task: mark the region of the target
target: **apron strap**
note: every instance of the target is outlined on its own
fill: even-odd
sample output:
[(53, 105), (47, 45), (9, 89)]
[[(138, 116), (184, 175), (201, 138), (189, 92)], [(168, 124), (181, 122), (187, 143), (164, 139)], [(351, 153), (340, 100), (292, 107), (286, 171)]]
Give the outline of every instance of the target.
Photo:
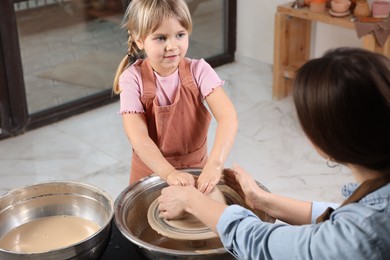
[[(366, 180), (352, 193), (350, 197), (349, 197), (341, 204), (339, 208), (348, 204), (352, 203), (357, 202), (364, 197), (370, 193), (376, 190), (390, 182), (390, 173), (385, 176), (380, 178)], [(323, 221), (329, 220), (331, 214), (334, 210), (335, 209), (329, 207), (316, 219), (316, 223), (325, 222)]]
[(143, 84), (143, 94), (141, 98), (141, 102), (144, 103), (148, 99), (152, 99), (155, 97), (156, 93), (156, 85), (155, 81), (156, 81), (153, 69), (150, 64), (148, 58), (147, 58), (142, 61), (141, 68), (141, 73)]

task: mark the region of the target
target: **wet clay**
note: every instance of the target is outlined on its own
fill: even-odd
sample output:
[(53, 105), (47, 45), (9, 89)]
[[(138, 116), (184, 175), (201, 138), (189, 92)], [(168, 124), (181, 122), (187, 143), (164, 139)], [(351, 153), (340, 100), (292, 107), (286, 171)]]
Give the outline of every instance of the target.
[(32, 221), (19, 226), (13, 229), (0, 239), (0, 248), (10, 251), (21, 253), (40, 253), (60, 248), (69, 246), (85, 239), (99, 230), (100, 226), (93, 222), (79, 217), (71, 216), (51, 216)]
[(178, 250), (185, 251), (200, 252), (206, 250), (216, 250), (223, 247), (219, 237), (203, 240), (194, 241), (188, 240), (178, 240), (169, 238), (157, 233), (156, 231), (149, 227), (148, 227), (140, 234), (139, 238), (144, 241), (153, 245), (168, 249)]
[[(158, 233), (164, 236), (177, 240), (204, 240), (214, 238), (218, 235), (215, 233), (208, 227), (194, 216), (190, 214), (185, 214), (177, 219), (169, 220), (163, 219), (159, 217), (158, 203), (158, 199), (155, 199), (150, 205), (147, 213), (148, 221), (149, 225)], [(225, 198), (222, 192), (221, 192), (217, 186), (208, 196), (213, 199), (222, 203), (226, 204)]]

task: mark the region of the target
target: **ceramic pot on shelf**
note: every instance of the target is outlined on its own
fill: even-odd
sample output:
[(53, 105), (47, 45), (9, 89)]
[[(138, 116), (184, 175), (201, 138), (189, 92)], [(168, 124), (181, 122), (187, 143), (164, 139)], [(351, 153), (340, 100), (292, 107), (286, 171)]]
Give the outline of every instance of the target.
[(377, 1), (373, 1), (372, 6), (372, 16), (375, 18), (388, 18), (388, 17), (390, 13), (390, 1), (378, 0)]
[(358, 0), (356, 3), (356, 5), (353, 12), (354, 16), (355, 16), (359, 18), (364, 17), (369, 17), (371, 14), (370, 6), (366, 0)]
[(331, 11), (334, 13), (338, 13), (340, 14), (345, 13), (349, 13), (349, 10), (351, 3), (349, 0), (333, 0), (329, 3), (331, 3)]
[(327, 0), (311, 0), (310, 3), (310, 11), (316, 13), (321, 13), (326, 11)]

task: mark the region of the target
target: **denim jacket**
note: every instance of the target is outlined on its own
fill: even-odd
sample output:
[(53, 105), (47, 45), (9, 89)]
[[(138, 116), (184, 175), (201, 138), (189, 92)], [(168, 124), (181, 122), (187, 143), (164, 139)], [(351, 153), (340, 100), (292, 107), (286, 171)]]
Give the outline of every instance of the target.
[[(329, 220), (322, 223), (297, 226), (282, 224), (275, 224), (263, 222), (250, 211), (236, 205), (227, 207), (220, 218), (217, 226), (217, 230), (225, 248), (238, 259), (323, 259), (351, 259), (355, 260), (380, 259), (390, 259), (390, 184), (388, 184), (369, 194), (356, 203), (352, 203), (336, 209), (331, 215)], [(327, 208), (330, 204), (325, 203), (313, 202), (312, 221)], [(343, 187), (343, 195), (348, 197), (356, 189), (357, 185), (349, 184)]]

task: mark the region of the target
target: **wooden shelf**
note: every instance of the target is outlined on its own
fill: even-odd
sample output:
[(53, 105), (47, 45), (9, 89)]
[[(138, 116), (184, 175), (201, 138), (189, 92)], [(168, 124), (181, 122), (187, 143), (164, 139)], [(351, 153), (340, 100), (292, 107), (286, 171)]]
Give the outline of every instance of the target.
[[(277, 6), (277, 11), (275, 15), (274, 44), (273, 79), (273, 99), (280, 99), (286, 97), (291, 90), (292, 82), (296, 75), (296, 71), (307, 61), (310, 60), (311, 35), (312, 27), (312, 23), (319, 22), (339, 27), (355, 30), (355, 24), (351, 21), (352, 16), (340, 17), (332, 17), (327, 10), (322, 13), (313, 13), (307, 8), (296, 9), (292, 7), (293, 2)], [(387, 40), (384, 46), (379, 46), (373, 34), (371, 33), (362, 37), (362, 48), (382, 54), (386, 56), (390, 57), (390, 40)]]
[(349, 29), (355, 29), (355, 24), (351, 20), (353, 15), (349, 15), (344, 17), (334, 17), (329, 14), (328, 9), (322, 13), (314, 13), (310, 11), (308, 7), (298, 9), (292, 8), (292, 3), (287, 3), (289, 4), (284, 4), (277, 7), (277, 12), (287, 15), (307, 20), (312, 21), (320, 22), (332, 25)]

